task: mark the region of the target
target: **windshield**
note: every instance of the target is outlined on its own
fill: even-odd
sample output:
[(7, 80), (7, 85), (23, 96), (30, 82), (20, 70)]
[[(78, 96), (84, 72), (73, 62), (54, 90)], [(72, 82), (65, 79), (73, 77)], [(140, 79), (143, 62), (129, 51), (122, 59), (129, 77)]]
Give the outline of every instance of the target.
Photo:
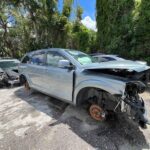
[(13, 67), (16, 67), (19, 63), (19, 61), (15, 61), (14, 59), (14, 61), (12, 60), (10, 61), (1, 61), (0, 64), (0, 68), (5, 69)]
[(78, 51), (74, 51), (68, 50), (70, 51), (67, 51), (70, 55), (74, 57), (74, 59), (76, 59), (79, 63), (83, 65), (88, 64), (99, 62), (96, 60), (96, 58), (90, 56), (82, 52)]

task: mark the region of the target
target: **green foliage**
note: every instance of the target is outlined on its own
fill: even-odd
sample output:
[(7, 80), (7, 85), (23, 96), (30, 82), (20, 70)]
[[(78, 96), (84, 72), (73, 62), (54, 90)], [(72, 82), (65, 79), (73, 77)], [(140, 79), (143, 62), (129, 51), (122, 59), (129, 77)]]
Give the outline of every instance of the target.
[(82, 19), (83, 9), (79, 6), (78, 5), (77, 10), (76, 16), (78, 21), (81, 21)]
[(118, 53), (124, 56), (136, 59), (138, 59), (141, 57), (145, 58), (148, 55), (150, 55), (150, 8), (150, 1), (148, 0), (120, 0), (114, 1), (110, 0), (104, 1), (106, 0), (97, 0), (96, 9), (97, 7), (97, 25), (98, 29), (97, 36), (97, 41), (99, 45), (99, 47), (102, 51), (110, 53)]
[(89, 49), (94, 47), (94, 44), (96, 40), (96, 35), (94, 31), (91, 31), (89, 30), (85, 27), (79, 23), (77, 22), (75, 22), (73, 28), (73, 41), (74, 43), (73, 48), (82, 50), (83, 51), (90, 52), (91, 49)]
[(72, 6), (73, 0), (64, 0), (63, 10), (62, 14), (68, 18), (70, 17), (72, 9)]
[[(76, 12), (76, 20), (71, 22), (69, 19), (72, 11), (72, 6), (73, 0), (64, 0), (63, 10), (61, 14), (57, 8), (57, 0), (31, 0), (25, 1), (27, 0), (6, 1), (2, 0), (0, 3), (0, 44), (0, 56), (22, 57), (26, 52), (38, 49), (52, 47), (70, 48), (75, 49), (80, 49), (84, 51), (89, 51), (94, 45), (93, 43), (96, 39), (95, 33), (87, 29), (80, 23), (83, 10), (78, 5)], [(13, 17), (14, 22), (12, 25), (11, 20), (8, 19), (9, 16)]]

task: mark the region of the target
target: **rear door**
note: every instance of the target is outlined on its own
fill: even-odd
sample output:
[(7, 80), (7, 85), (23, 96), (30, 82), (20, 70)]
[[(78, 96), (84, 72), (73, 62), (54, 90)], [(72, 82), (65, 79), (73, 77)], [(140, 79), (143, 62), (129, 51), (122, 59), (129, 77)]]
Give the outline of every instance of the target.
[(38, 52), (40, 53), (34, 54), (31, 58), (29, 65), (28, 63), (27, 71), (29, 79), (32, 85), (31, 86), (37, 89), (39, 89), (43, 91), (44, 89), (44, 85), (45, 71), (46, 67), (45, 66), (45, 52)]
[(46, 70), (45, 87), (47, 88), (47, 92), (52, 95), (61, 99), (69, 101), (72, 101), (72, 97), (73, 83), (73, 74), (74, 70), (70, 70), (66, 68), (59, 68), (58, 65), (59, 60), (66, 60), (67, 58), (63, 56), (63, 55), (56, 51), (51, 51), (47, 52), (47, 54), (46, 64), (47, 64)]

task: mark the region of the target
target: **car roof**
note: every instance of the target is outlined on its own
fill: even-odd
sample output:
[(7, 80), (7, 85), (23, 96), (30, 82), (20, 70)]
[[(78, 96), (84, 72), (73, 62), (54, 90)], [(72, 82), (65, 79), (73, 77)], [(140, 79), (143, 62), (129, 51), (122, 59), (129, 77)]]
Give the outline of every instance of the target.
[(115, 55), (111, 54), (102, 54), (100, 55), (95, 55), (92, 57), (118, 57), (118, 55), (113, 54)]
[(25, 57), (26, 55), (30, 56), (40, 53), (44, 52), (53, 51), (63, 52), (70, 51), (74, 52), (72, 51), (77, 52), (81, 52), (82, 54), (82, 51), (73, 49), (69, 49), (59, 48), (50, 48), (46, 49), (42, 49), (33, 51), (26, 53)]
[(94, 56), (105, 55), (104, 53), (91, 53), (90, 56)]
[(0, 58), (0, 62), (6, 62), (15, 61), (19, 62), (19, 60), (18, 59), (14, 59), (12, 58), (10, 59), (6, 58), (8, 59), (3, 58), (1, 60)]
[(70, 49), (56, 48), (49, 48), (47, 49), (43, 49), (32, 51), (27, 53), (27, 55), (31, 56), (38, 53), (42, 52), (53, 51), (60, 51), (58, 52), (62, 51), (63, 52), (67, 50), (71, 50)]

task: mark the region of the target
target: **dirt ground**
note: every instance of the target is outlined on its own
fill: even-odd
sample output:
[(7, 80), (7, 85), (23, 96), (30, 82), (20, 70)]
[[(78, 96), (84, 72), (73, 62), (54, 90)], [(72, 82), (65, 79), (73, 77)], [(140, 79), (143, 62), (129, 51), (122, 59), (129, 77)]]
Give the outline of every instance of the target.
[[(82, 150), (91, 150), (95, 149), (106, 150), (139, 150), (150, 149), (150, 126), (143, 130), (131, 121), (127, 120), (121, 116), (117, 119), (104, 122), (97, 122), (92, 120), (84, 108), (77, 108), (54, 99), (35, 91), (25, 91), (23, 87), (17, 87), (19, 88), (3, 89), (0, 90), (0, 150)], [(150, 116), (150, 94), (147, 90), (142, 96), (146, 102), (146, 106), (148, 109), (148, 116)]]

